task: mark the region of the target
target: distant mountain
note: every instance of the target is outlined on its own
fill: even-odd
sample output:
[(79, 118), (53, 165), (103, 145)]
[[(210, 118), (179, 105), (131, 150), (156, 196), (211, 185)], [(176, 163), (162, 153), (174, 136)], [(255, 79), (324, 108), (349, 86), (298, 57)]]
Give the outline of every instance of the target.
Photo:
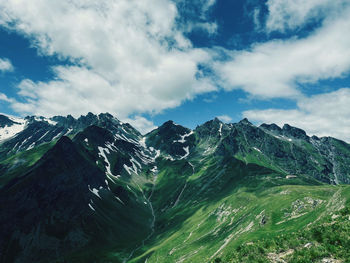
[[(350, 197), (350, 155), (350, 144), (330, 137), (309, 137), (303, 130), (286, 124), (282, 128), (274, 124), (263, 124), (257, 127), (245, 119), (237, 123), (226, 124), (217, 119), (209, 121), (192, 130), (169, 121), (144, 136), (129, 124), (120, 121), (108, 113), (96, 115), (90, 113), (75, 120), (72, 116), (47, 118), (34, 116), (21, 119), (0, 114), (0, 238), (0, 262), (215, 262), (235, 262), (236, 258), (243, 257), (241, 246), (246, 243), (259, 244), (262, 236), (270, 238), (265, 242), (278, 242), (281, 231), (295, 236), (302, 230), (318, 227), (327, 220), (335, 220), (343, 226)], [(273, 246), (267, 245), (260, 258), (273, 263), (272, 256), (279, 257), (280, 244)], [(294, 247), (292, 252), (282, 260), (288, 262), (299, 253), (298, 247)], [(337, 256), (343, 259), (347, 254), (339, 248), (333, 251), (331, 256)], [(245, 255), (247, 262), (255, 262), (249, 255), (258, 255), (249, 250)], [(320, 254), (320, 260), (326, 259), (325, 252)], [(330, 241), (318, 241), (316, 247)], [(316, 242), (310, 233), (309, 242)]]

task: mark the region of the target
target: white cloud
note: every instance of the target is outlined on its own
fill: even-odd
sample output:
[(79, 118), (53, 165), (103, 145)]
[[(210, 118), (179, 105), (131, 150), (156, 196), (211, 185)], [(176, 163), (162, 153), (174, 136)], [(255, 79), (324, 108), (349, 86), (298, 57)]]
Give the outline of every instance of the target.
[(216, 22), (211, 21), (208, 19), (210, 11), (215, 4), (216, 4), (216, 0), (174, 0), (177, 4), (179, 14), (178, 15), (178, 26), (183, 32), (187, 33), (195, 31), (201, 31), (209, 35), (213, 35), (217, 34), (218, 26)]
[(295, 98), (302, 96), (302, 92), (299, 89), (299, 83), (315, 83), (320, 80), (341, 77), (349, 72), (350, 68), (350, 19), (350, 8), (346, 8), (340, 15), (335, 18), (326, 19), (321, 27), (307, 37), (301, 39), (293, 38), (285, 40), (272, 40), (265, 43), (252, 45), (251, 50), (237, 51), (225, 51), (230, 58), (225, 61), (216, 63), (214, 67), (217, 73), (221, 78), (221, 85), (227, 90), (238, 89), (242, 89), (252, 95), (262, 98), (274, 98), (278, 97)]
[[(26, 79), (19, 83), (18, 90), (19, 99), (8, 98), (5, 94), (0, 94), (0, 100), (10, 103), (13, 109), (21, 114), (60, 115), (71, 114), (75, 116), (89, 112), (109, 112), (126, 121), (129, 116), (137, 116), (143, 113), (157, 113), (165, 109), (179, 106), (183, 101), (194, 98), (196, 95), (216, 90), (216, 85), (198, 69), (198, 64), (204, 64), (216, 73), (221, 87), (228, 91), (235, 89), (242, 89), (254, 97), (263, 99), (281, 97), (299, 100), (299, 108), (293, 111), (273, 110), (245, 112), (259, 120), (269, 120), (273, 117), (282, 122), (284, 114), (289, 114), (287, 120), (309, 118), (309, 127), (306, 122), (296, 126), (307, 127), (309, 132), (319, 134), (330, 134), (331, 128), (324, 123), (317, 120), (315, 111), (307, 108), (302, 102), (312, 103), (317, 97), (304, 98), (303, 91), (299, 89), (299, 84), (308, 83), (316, 83), (320, 80), (341, 77), (349, 73), (350, 67), (350, 11), (347, 0), (268, 0), (269, 13), (266, 25), (266, 31), (284, 31), (288, 29), (298, 29), (314, 19), (322, 19), (321, 27), (303, 38), (294, 38), (257, 43), (243, 51), (194, 48), (183, 32), (191, 30), (204, 30), (212, 34), (216, 33), (217, 25), (204, 20), (215, 3), (215, 0), (195, 0), (199, 3), (198, 20), (192, 21), (179, 29), (178, 20), (179, 11), (172, 0), (54, 0), (50, 1), (34, 0), (17, 0), (15, 1), (0, 1), (0, 26), (19, 33), (26, 36), (42, 55), (68, 59), (73, 63), (63, 66), (56, 66), (52, 68), (56, 78), (46, 82), (34, 81)], [(128, 120), (142, 131), (146, 131), (154, 127), (152, 123), (142, 117), (137, 117)], [(217, 61), (217, 53), (224, 53), (228, 56), (225, 61)], [(337, 130), (339, 137), (344, 138), (347, 128)], [(257, 27), (259, 11), (255, 10), (254, 15)], [(345, 127), (350, 127), (346, 121), (338, 122)], [(333, 117), (328, 112), (322, 120)]]
[(225, 123), (228, 123), (232, 121), (232, 118), (230, 116), (226, 115), (221, 115), (219, 116), (216, 117)]
[(188, 23), (185, 29), (183, 30), (186, 32), (199, 31), (203, 31), (210, 35), (214, 35), (217, 34), (218, 26), (216, 23), (202, 22), (197, 22), (195, 23)]
[(296, 29), (303, 26), (307, 23), (318, 19), (322, 19), (328, 16), (335, 16), (345, 6), (350, 2), (347, 0), (279, 0), (268, 0), (266, 4), (268, 9), (269, 14), (267, 18), (266, 25), (267, 31), (281, 31), (283, 32), (289, 29)]
[(8, 96), (0, 92), (0, 101), (9, 102), (7, 103), (12, 103), (13, 101), (13, 100), (7, 97)]
[(157, 128), (158, 127), (154, 125), (154, 123), (141, 116), (136, 116), (133, 118), (126, 118), (121, 121), (129, 123), (140, 132), (143, 134), (145, 134)]
[(135, 114), (147, 112), (156, 113), (164, 109), (179, 106), (185, 99), (190, 99), (199, 94), (216, 89), (209, 79), (204, 78), (198, 68), (198, 63), (208, 63), (211, 58), (207, 51), (193, 48), (190, 42), (176, 27), (177, 10), (175, 4), (168, 0), (147, 0), (139, 1), (121, 0), (115, 1), (77, 0), (29, 1), (0, 1), (0, 25), (16, 31), (27, 36), (43, 55), (67, 58), (74, 62), (74, 66), (57, 66), (53, 68), (56, 78), (48, 82), (34, 82), (29, 79), (22, 81), (19, 86), (19, 94), (22, 98), (21, 102), (15, 102), (11, 105), (15, 110), (24, 114), (57, 115), (72, 114), (76, 116), (90, 111), (97, 112), (111, 112), (122, 118)]
[(0, 70), (1, 72), (12, 71), (14, 70), (14, 68), (11, 62), (11, 61), (6, 58), (0, 58)]
[(345, 88), (332, 92), (313, 96), (309, 98), (299, 99), (297, 109), (289, 110), (274, 109), (262, 110), (251, 110), (243, 112), (243, 116), (248, 118), (250, 120), (259, 123), (275, 123), (280, 126), (286, 123), (304, 129), (309, 135), (326, 136), (332, 136), (350, 142), (350, 92), (350, 88)]

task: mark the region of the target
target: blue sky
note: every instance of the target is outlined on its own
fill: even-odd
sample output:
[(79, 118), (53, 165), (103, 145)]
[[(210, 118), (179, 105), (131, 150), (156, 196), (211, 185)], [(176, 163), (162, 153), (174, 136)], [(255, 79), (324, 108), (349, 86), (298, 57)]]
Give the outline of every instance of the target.
[(17, 116), (36, 115), (54, 116), (71, 114), (76, 117), (89, 112), (110, 112), (122, 120), (129, 122), (142, 131), (146, 131), (170, 119), (178, 123), (191, 128), (215, 117), (219, 117), (226, 122), (236, 122), (247, 116), (255, 124), (274, 122), (280, 125), (288, 123), (305, 129), (310, 135), (333, 136), (350, 141), (350, 37), (350, 3), (346, 0), (191, 0), (146, 0), (142, 1), (116, 0), (92, 0), (30, 1), (21, 0), (0, 2), (0, 112)]

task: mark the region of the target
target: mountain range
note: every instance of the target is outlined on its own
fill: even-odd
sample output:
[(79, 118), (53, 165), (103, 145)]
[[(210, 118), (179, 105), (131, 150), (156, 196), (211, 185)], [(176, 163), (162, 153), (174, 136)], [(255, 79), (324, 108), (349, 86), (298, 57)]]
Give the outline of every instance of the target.
[(350, 145), (336, 138), (309, 136), (301, 129), (285, 124), (282, 128), (274, 124), (263, 124), (258, 127), (244, 119), (237, 123), (224, 123), (216, 118), (201, 125), (192, 130), (170, 121), (144, 135), (128, 124), (107, 113), (97, 115), (91, 113), (78, 118), (57, 116), (50, 118), (31, 116), (22, 119), (0, 114), (0, 262), (237, 262), (312, 262), (350, 262), (350, 242), (348, 237), (350, 223)]

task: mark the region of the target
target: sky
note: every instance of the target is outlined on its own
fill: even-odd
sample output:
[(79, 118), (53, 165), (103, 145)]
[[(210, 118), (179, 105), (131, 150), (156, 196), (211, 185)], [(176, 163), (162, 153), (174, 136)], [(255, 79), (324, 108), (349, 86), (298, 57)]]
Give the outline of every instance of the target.
[(75, 118), (90, 112), (96, 113), (109, 112), (123, 121), (129, 122), (142, 132), (146, 132), (170, 119), (191, 129), (216, 117), (227, 123), (236, 122), (246, 117), (256, 125), (263, 123), (275, 123), (281, 126), (285, 123), (302, 128), (310, 135), (338, 137), (350, 143), (350, 13), (350, 0), (124, 0), (0, 0), (0, 113), (18, 116), (39, 115), (47, 117), (72, 114)]

